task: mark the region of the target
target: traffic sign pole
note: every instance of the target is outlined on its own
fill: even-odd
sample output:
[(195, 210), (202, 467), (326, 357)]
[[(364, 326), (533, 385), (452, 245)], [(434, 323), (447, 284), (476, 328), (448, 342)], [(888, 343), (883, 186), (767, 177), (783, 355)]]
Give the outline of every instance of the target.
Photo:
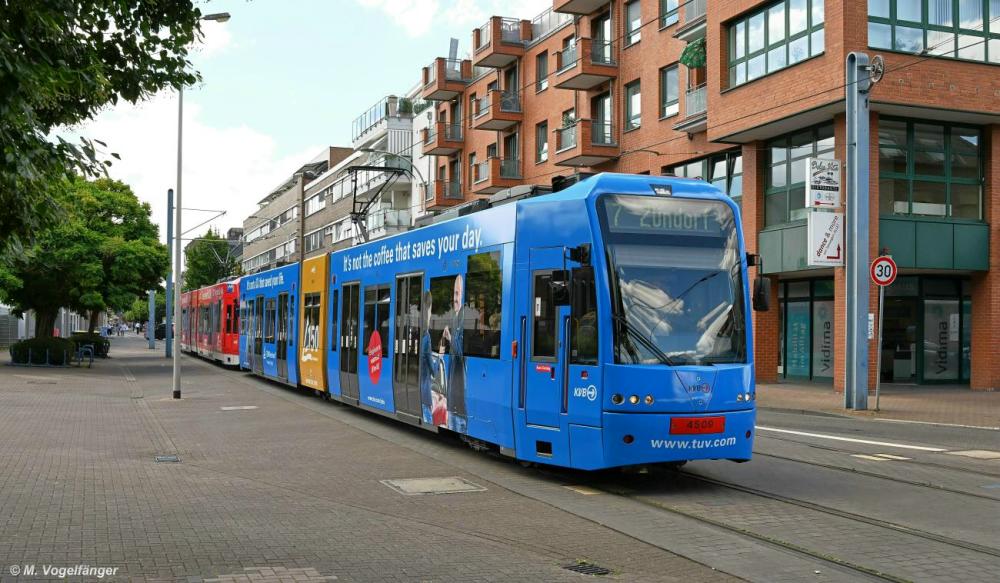
[(882, 345), (882, 328), (884, 320), (883, 312), (885, 287), (892, 284), (895, 280), (898, 272), (898, 268), (891, 256), (885, 255), (877, 258), (872, 262), (870, 269), (870, 275), (873, 282), (879, 287), (878, 320), (878, 330), (877, 339), (875, 395), (875, 411), (879, 412), (881, 367)]

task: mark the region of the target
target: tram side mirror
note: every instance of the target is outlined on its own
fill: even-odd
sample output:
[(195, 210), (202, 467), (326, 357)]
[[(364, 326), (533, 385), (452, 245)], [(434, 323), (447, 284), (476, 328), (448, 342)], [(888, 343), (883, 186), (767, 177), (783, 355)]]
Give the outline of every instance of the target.
[(591, 260), (591, 245), (586, 243), (575, 247), (569, 248), (569, 259), (581, 265), (589, 265)]
[(571, 309), (573, 314), (578, 315), (582, 315), (591, 310), (595, 300), (591, 297), (594, 286), (594, 267), (587, 265), (573, 270), (571, 302)]
[(558, 306), (565, 305), (569, 305), (570, 301), (570, 295), (568, 276), (568, 272), (564, 270), (557, 270), (552, 272), (552, 276), (549, 284), (552, 298), (553, 304)]
[(766, 312), (770, 310), (771, 283), (770, 278), (758, 275), (754, 282), (754, 287), (752, 299), (752, 307), (754, 311)]

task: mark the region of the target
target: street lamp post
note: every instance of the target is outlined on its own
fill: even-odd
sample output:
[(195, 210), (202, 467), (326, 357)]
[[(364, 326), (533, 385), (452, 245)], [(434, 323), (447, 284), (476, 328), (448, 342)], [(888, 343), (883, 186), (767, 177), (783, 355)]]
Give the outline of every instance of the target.
[[(176, 282), (174, 288), (173, 307), (174, 317), (180, 320), (181, 308), (181, 292), (183, 285), (181, 232), (183, 234), (182, 223), (182, 196), (183, 124), (183, 85), (178, 90), (178, 120), (177, 153), (176, 204), (176, 212), (174, 246), (174, 271)], [(180, 343), (179, 334), (173, 334), (172, 342), (173, 346), (173, 373), (172, 377), (173, 399), (181, 399), (180, 364)], [(230, 19), (230, 13), (225, 12), (205, 15), (200, 19), (206, 21), (225, 22)], [(172, 328), (172, 322), (168, 322), (167, 326)]]

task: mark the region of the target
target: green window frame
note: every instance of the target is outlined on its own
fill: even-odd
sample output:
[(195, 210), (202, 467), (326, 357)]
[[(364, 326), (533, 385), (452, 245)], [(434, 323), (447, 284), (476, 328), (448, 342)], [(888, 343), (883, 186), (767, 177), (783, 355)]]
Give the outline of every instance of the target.
[(659, 0), (660, 12), (660, 27), (665, 28), (677, 23), (679, 20), (679, 0)]
[(927, 50), (926, 54), (938, 57), (994, 64), (1000, 64), (1000, 0), (868, 0), (868, 43), (870, 48), (914, 54)]
[(882, 215), (909, 216), (965, 219), (982, 221), (984, 157), (981, 128), (971, 125), (939, 123), (901, 118), (884, 117), (879, 119), (879, 208)]
[[(824, 0), (781, 0), (729, 23), (728, 28), (729, 87), (736, 87), (799, 63), (823, 53), (825, 46), (825, 9)], [(802, 19), (794, 19), (792, 14), (802, 14)]]
[(660, 117), (663, 118), (675, 115), (679, 113), (679, 69), (677, 65), (673, 64), (660, 69)]
[(633, 45), (641, 40), (641, 28), (642, 28), (640, 0), (633, 0), (624, 4), (625, 26), (625, 47)]
[(625, 131), (635, 130), (641, 126), (641, 80), (636, 80), (625, 85), (625, 97), (624, 101), (625, 109)]
[(833, 159), (835, 155), (834, 127), (832, 123), (810, 128), (771, 140), (767, 145), (767, 161), (765, 199), (765, 226), (769, 227), (806, 220), (805, 200), (806, 164), (809, 157)]
[(664, 174), (695, 179), (700, 179), (710, 183), (735, 201), (737, 205), (741, 205), (743, 190), (743, 172), (742, 151), (735, 150), (661, 169)]

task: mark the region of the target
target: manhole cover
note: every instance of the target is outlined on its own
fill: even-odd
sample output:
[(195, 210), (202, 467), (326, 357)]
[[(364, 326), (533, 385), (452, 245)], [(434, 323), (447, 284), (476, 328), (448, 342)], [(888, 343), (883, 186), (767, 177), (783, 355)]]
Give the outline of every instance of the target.
[(154, 458), (155, 462), (160, 463), (177, 463), (180, 461), (178, 455), (159, 455)]
[(608, 569), (600, 566), (585, 562), (581, 562), (576, 564), (566, 565), (563, 568), (568, 570), (587, 575), (600, 576), (608, 575), (612, 572)]
[(380, 480), (383, 484), (404, 495), (442, 494), (485, 491), (486, 488), (458, 477), (436, 477), (434, 478), (420, 478)]

